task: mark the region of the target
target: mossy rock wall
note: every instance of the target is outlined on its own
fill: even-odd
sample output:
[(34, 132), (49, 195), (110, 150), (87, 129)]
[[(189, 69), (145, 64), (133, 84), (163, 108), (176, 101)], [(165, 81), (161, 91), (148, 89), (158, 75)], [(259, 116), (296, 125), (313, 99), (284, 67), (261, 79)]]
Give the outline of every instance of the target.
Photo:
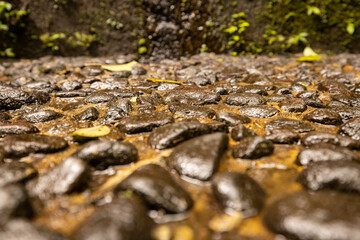
[(15, 9), (28, 10), (28, 14), (22, 18), (23, 27), (13, 27), (13, 36), (2, 35), (3, 40), (15, 53), (17, 57), (36, 57), (49, 54), (70, 56), (85, 55), (110, 55), (134, 53), (158, 59), (167, 58), (176, 58), (205, 51), (210, 51), (218, 53), (244, 54), (296, 52), (301, 51), (307, 44), (318, 50), (337, 52), (343, 51), (360, 52), (360, 2), (353, 0), (327, 0), (321, 1), (303, 0), (240, 0), (236, 1), (218, 0), (102, 0), (39, 0), (35, 1), (23, 0), (13, 0), (12, 4)]

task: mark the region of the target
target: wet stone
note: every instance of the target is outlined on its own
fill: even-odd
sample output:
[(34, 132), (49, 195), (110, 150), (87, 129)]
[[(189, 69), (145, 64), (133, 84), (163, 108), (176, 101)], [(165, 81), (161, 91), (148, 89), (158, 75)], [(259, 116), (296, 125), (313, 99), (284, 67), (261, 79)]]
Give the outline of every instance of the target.
[(117, 165), (122, 165), (127, 164), (138, 161), (138, 152), (135, 146), (130, 143), (114, 141), (106, 140), (95, 140), (86, 143), (79, 148), (73, 155), (78, 158), (82, 159), (92, 166), (98, 169), (104, 169), (110, 166)]
[(143, 197), (149, 206), (156, 209), (163, 209), (170, 213), (179, 213), (187, 211), (192, 207), (193, 203), (191, 196), (184, 189), (165, 169), (155, 164), (149, 164), (136, 169), (131, 175), (126, 178), (115, 188), (115, 193), (124, 190), (131, 190)]
[(64, 237), (59, 234), (38, 227), (34, 225), (30, 222), (26, 220), (22, 219), (15, 219), (10, 221), (3, 225), (0, 231), (0, 239), (13, 240), (34, 240), (32, 239), (41, 240), (66, 240), (68, 239)]
[(223, 172), (215, 174), (212, 180), (212, 187), (213, 193), (215, 197), (222, 207), (229, 210), (241, 211), (244, 217), (249, 217), (257, 215), (263, 207), (265, 198), (265, 192), (257, 182), (250, 177), (248, 175), (234, 172)]
[(30, 104), (34, 102), (34, 100), (31, 96), (31, 95), (23, 91), (19, 90), (9, 87), (1, 85), (0, 86), (0, 110), (8, 110), (17, 109), (26, 104)]
[(297, 92), (301, 92), (306, 91), (307, 88), (302, 84), (299, 83), (295, 83), (291, 85), (291, 88), (290, 86), (291, 91)]
[(37, 111), (24, 114), (21, 117), (21, 119), (25, 120), (28, 122), (33, 123), (37, 123), (46, 122), (57, 119), (63, 117), (63, 114), (57, 112), (52, 110), (39, 110), (41, 111)]
[(16, 121), (18, 122), (10, 123), (0, 123), (0, 137), (3, 137), (7, 135), (15, 135), (24, 134), (35, 133), (39, 132), (38, 128), (28, 122), (24, 121)]
[(48, 81), (35, 81), (26, 84), (22, 86), (21, 87), (22, 90), (28, 91), (37, 90), (44, 91), (48, 93), (50, 93), (58, 89), (57, 88), (57, 87), (53, 85)]
[(310, 148), (301, 150), (297, 156), (295, 163), (299, 165), (307, 165), (312, 162), (333, 161), (360, 161), (359, 157), (356, 152), (350, 150), (344, 147), (337, 146), (330, 144), (319, 144), (317, 145), (311, 146)]
[(39, 176), (38, 178), (31, 181), (26, 185), (30, 195), (39, 197), (41, 199), (46, 199), (52, 196), (56, 195), (60, 195), (82, 190), (87, 184), (89, 177), (89, 171), (88, 166), (85, 161), (78, 158), (72, 157), (64, 159), (55, 167), (49, 171), (44, 175)]
[(61, 137), (56, 136), (52, 136), (32, 134), (24, 134), (26, 135), (21, 135), (5, 136), (3, 146), (4, 152), (6, 157), (23, 157), (28, 155), (32, 153), (52, 153), (60, 151), (68, 146), (67, 142)]
[(133, 110), (131, 103), (128, 99), (115, 99), (107, 103), (107, 105), (109, 108), (113, 108), (121, 110), (127, 113)]
[(29, 218), (33, 216), (33, 209), (29, 200), (28, 194), (23, 186), (16, 184), (10, 184), (5, 186), (0, 187), (0, 224), (2, 225), (8, 221), (12, 218)]
[(37, 171), (29, 164), (24, 162), (10, 162), (8, 163), (4, 163), (0, 165), (0, 186), (3, 186), (8, 184), (17, 183), (23, 183), (33, 178), (37, 175)]
[(228, 145), (228, 136), (223, 133), (214, 133), (197, 137), (184, 142), (176, 146), (173, 151), (168, 158), (167, 161), (168, 166), (174, 169), (182, 176), (204, 181), (210, 180), (213, 175), (218, 169), (221, 160), (226, 149)]
[(206, 91), (198, 87), (190, 86), (180, 86), (173, 89), (165, 95), (165, 100), (166, 104), (177, 103), (181, 103), (198, 105), (211, 104), (217, 104), (217, 102), (221, 100), (221, 98), (220, 94), (212, 92)]
[(345, 84), (331, 80), (326, 80), (318, 84), (318, 90), (325, 92), (343, 94), (348, 95), (350, 94), (350, 90), (347, 88)]
[(306, 105), (312, 107), (317, 108), (321, 108), (325, 107), (325, 106), (321, 100), (317, 98), (303, 98), (304, 101)]
[(195, 106), (187, 104), (172, 104), (168, 106), (168, 107), (171, 113), (172, 113), (180, 117), (184, 117), (201, 118), (213, 118), (216, 114), (216, 112), (214, 110), (207, 107), (199, 106)]
[(64, 82), (61, 86), (61, 90), (66, 91), (70, 91), (80, 89), (82, 88), (82, 84), (80, 82), (76, 81), (68, 81)]
[(136, 240), (140, 239), (144, 240), (148, 240), (152, 239), (151, 236), (152, 222), (148, 216), (146, 207), (136, 198), (134, 196), (130, 197), (125, 197), (123, 196), (104, 206), (93, 213), (79, 228), (74, 235), (74, 239), (83, 240), (95, 240), (99, 239), (110, 240), (121, 239), (132, 240)]
[(243, 114), (250, 117), (263, 118), (267, 118), (271, 117), (275, 115), (280, 111), (276, 109), (276, 108), (268, 106), (245, 106), (247, 107), (243, 107), (239, 108), (239, 111)]
[(304, 146), (309, 146), (321, 143), (327, 143), (336, 145), (353, 149), (360, 149), (360, 142), (349, 137), (340, 135), (339, 134), (323, 132), (312, 132), (308, 133), (302, 137), (301, 142)]
[(57, 92), (56, 91), (55, 96), (61, 98), (66, 98), (81, 97), (85, 97), (89, 94), (87, 92), (81, 91), (59, 91), (61, 92)]
[(192, 84), (199, 86), (205, 86), (211, 83), (209, 79), (205, 77), (200, 76), (197, 76), (189, 78), (186, 82)]
[(251, 85), (248, 85), (244, 86), (235, 86), (238, 88), (234, 89), (234, 92), (239, 93), (245, 93), (256, 94), (264, 96), (266, 96), (268, 95), (267, 90), (268, 92), (268, 88), (264, 86)]
[(5, 122), (6, 123), (8, 119), (9, 121), (11, 119), (11, 116), (8, 114), (4, 112), (0, 112), (0, 123)]
[(214, 120), (207, 123), (207, 124), (212, 130), (212, 132), (221, 132), (228, 133), (229, 131), (228, 126), (225, 122), (215, 121)]
[(236, 158), (253, 159), (257, 159), (262, 157), (267, 156), (272, 154), (274, 150), (274, 146), (272, 142), (273, 141), (271, 141), (259, 136), (251, 136), (253, 137), (248, 137), (241, 140), (237, 146), (233, 149), (233, 157)]
[(342, 106), (330, 107), (328, 104), (328, 108), (329, 106), (331, 110), (335, 111), (339, 114), (343, 121), (346, 121), (355, 118), (359, 118), (360, 116), (360, 108), (354, 107)]
[(74, 120), (79, 121), (94, 121), (98, 119), (99, 115), (99, 114), (98, 110), (94, 107), (90, 107), (80, 113), (74, 116)]
[(298, 113), (299, 112), (304, 112), (307, 108), (305, 101), (299, 98), (292, 98), (294, 99), (289, 99), (284, 101), (279, 104), (279, 107), (283, 110), (287, 112), (294, 112)]
[(305, 122), (293, 119), (282, 118), (278, 118), (280, 119), (273, 120), (264, 126), (266, 130), (279, 129), (290, 129), (295, 131), (299, 133), (303, 133), (312, 131), (316, 130), (308, 123), (305, 123)]
[(31, 97), (34, 101), (35, 104), (41, 104), (39, 105), (45, 104), (50, 101), (51, 97), (50, 94), (43, 91), (34, 91), (30, 93)]
[(349, 161), (332, 161), (330, 162), (318, 162), (308, 165), (306, 169), (299, 175), (297, 180), (304, 186), (309, 189), (314, 191), (324, 189), (329, 189), (342, 191), (349, 192), (355, 192), (360, 193), (360, 163)]
[(110, 122), (119, 120), (127, 116), (129, 114), (122, 109), (114, 107), (110, 107), (110, 109), (109, 107), (106, 113), (105, 120), (105, 121)]
[(256, 70), (250, 70), (247, 76), (244, 78), (243, 82), (257, 84), (265, 84), (270, 83), (270, 81), (268, 77), (261, 72)]
[(149, 145), (153, 148), (158, 149), (164, 149), (175, 146), (179, 143), (198, 136), (210, 133), (213, 130), (208, 125), (200, 123), (196, 121), (183, 121), (179, 122), (173, 123), (153, 129), (147, 140)]
[(355, 195), (350, 195), (327, 191), (313, 193), (303, 192), (298, 192), (287, 196), (273, 203), (269, 208), (265, 215), (264, 221), (270, 230), (276, 233), (284, 235), (291, 239), (333, 240), (357, 240), (360, 235), (360, 231), (359, 227), (360, 221), (360, 197)]
[(230, 135), (232, 139), (236, 141), (240, 141), (242, 139), (253, 136), (256, 136), (256, 133), (252, 130), (247, 128), (241, 124), (240, 124), (232, 128), (231, 129), (231, 133)]
[(80, 108), (84, 106), (85, 104), (84, 102), (80, 101), (76, 102), (69, 103), (63, 106), (62, 110), (65, 111), (72, 111), (72, 110)]
[(103, 92), (96, 92), (91, 94), (84, 99), (84, 102), (89, 103), (98, 104), (96, 103), (108, 102), (114, 99), (115, 97), (113, 95)]
[(290, 95), (292, 94), (289, 88), (285, 87), (283, 87), (278, 89), (273, 93), (280, 95)]
[(340, 125), (342, 122), (341, 116), (336, 112), (332, 110), (326, 109), (317, 109), (313, 111), (305, 115), (304, 115), (303, 119), (309, 121), (326, 125)]
[(247, 106), (264, 105), (266, 102), (264, 98), (261, 95), (253, 93), (233, 93), (235, 94), (231, 94), (223, 101), (227, 104), (230, 105), (243, 106)]
[(136, 102), (139, 104), (144, 105), (160, 105), (165, 104), (164, 100), (163, 99), (159, 94), (154, 92), (150, 95), (144, 96), (140, 96), (136, 98)]
[(152, 131), (152, 129), (174, 122), (173, 118), (167, 114), (160, 112), (158, 113), (153, 113), (149, 114), (145, 113), (126, 117), (120, 120), (117, 126), (120, 130), (126, 133), (131, 134), (137, 133), (148, 132)]
[(131, 72), (132, 75), (144, 75), (148, 72), (142, 67), (134, 67)]
[(288, 95), (283, 95), (272, 94), (272, 95), (266, 96), (265, 95), (264, 100), (265, 98), (267, 102), (279, 103), (292, 98)]
[(148, 106), (143, 106), (138, 108), (137, 111), (140, 113), (149, 114), (153, 113), (156, 109), (156, 107), (154, 106), (146, 105)]
[[(340, 126), (338, 133), (344, 135), (344, 136), (348, 136), (358, 141), (360, 140), (360, 118), (356, 118), (351, 120)], [(0, 128), (1, 130), (1, 126)]]
[(249, 117), (240, 115), (235, 113), (229, 112), (219, 112), (216, 116), (216, 120), (223, 122), (224, 122), (229, 125), (234, 126), (239, 124), (243, 124), (250, 123), (251, 121)]
[(118, 72), (115, 72), (111, 73), (111, 76), (121, 78), (127, 78), (131, 76), (131, 71), (122, 71)]
[(291, 144), (296, 142), (300, 139), (300, 135), (296, 131), (289, 129), (283, 128), (285, 129), (273, 129), (268, 131), (266, 136), (264, 137), (268, 140), (272, 141), (273, 143), (280, 144)]

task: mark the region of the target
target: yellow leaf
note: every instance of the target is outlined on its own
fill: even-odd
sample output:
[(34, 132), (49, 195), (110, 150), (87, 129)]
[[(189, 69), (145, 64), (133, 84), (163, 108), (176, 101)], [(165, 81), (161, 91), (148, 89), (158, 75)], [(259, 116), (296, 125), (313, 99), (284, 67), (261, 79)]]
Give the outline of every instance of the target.
[(95, 126), (97, 127), (86, 128), (82, 128), (75, 131), (69, 134), (71, 136), (75, 138), (81, 138), (79, 139), (86, 138), (95, 138), (103, 136), (108, 135), (111, 131), (110, 127), (106, 126)]
[(297, 59), (297, 61), (302, 62), (306, 62), (321, 61), (322, 59), (322, 57), (315, 52), (308, 46), (304, 49), (303, 54), (303, 56)]
[(183, 83), (181, 82), (170, 80), (166, 80), (151, 78), (147, 78), (147, 80), (153, 82), (168, 83), (178, 84), (183, 85)]
[(135, 61), (131, 61), (130, 63), (117, 65), (101, 65), (102, 68), (106, 70), (114, 72), (125, 71), (131, 71), (134, 65), (139, 64)]

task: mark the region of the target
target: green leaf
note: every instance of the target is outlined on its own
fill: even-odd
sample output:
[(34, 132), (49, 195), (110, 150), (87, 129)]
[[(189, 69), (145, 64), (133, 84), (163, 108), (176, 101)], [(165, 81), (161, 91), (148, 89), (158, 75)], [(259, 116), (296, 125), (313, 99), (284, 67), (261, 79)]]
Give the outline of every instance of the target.
[(97, 127), (86, 128), (82, 128), (75, 131), (69, 134), (71, 136), (75, 138), (75, 139), (94, 138), (101, 137), (109, 134), (111, 131), (110, 127), (106, 126), (95, 126)]
[(352, 23), (348, 23), (346, 29), (347, 32), (351, 35), (354, 33), (355, 29), (355, 25)]
[(322, 59), (322, 57), (315, 52), (308, 46), (304, 49), (303, 54), (303, 56), (297, 59), (297, 61), (302, 62), (306, 62), (321, 61)]
[(237, 31), (237, 27), (236, 26), (232, 26), (224, 30), (224, 32), (231, 34)]
[(114, 72), (123, 71), (131, 71), (134, 65), (139, 64), (135, 61), (133, 61), (131, 62), (126, 64), (116, 65), (101, 65), (102, 68), (106, 70)]
[(309, 16), (313, 14), (318, 15), (322, 14), (321, 13), (320, 9), (318, 7), (312, 6), (307, 6), (307, 15), (309, 15)]
[(5, 49), (5, 55), (8, 57), (15, 57), (15, 55), (12, 49), (13, 48), (9, 48)]
[(0, 31), (8, 31), (9, 29), (8, 25), (4, 24), (3, 25), (0, 21)]
[(145, 46), (140, 46), (142, 47), (138, 48), (138, 51), (140, 55), (148, 53), (147, 52), (147, 47)]

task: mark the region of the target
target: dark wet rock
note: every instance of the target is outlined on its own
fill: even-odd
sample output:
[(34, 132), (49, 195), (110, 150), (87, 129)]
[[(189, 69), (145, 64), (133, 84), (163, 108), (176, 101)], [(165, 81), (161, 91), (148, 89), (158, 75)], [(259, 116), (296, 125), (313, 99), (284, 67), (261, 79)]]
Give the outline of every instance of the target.
[(155, 164), (149, 164), (136, 169), (131, 175), (126, 178), (115, 188), (115, 192), (118, 192), (122, 190), (131, 190), (143, 197), (148, 204), (156, 209), (163, 209), (171, 213), (179, 213), (187, 211), (192, 207), (193, 203), (191, 196), (184, 189), (165, 169)]
[(264, 100), (265, 98), (267, 102), (270, 102), (279, 103), (288, 99), (290, 99), (293, 97), (289, 95), (283, 95), (271, 94), (273, 95), (266, 96), (265, 95)]
[(67, 147), (68, 145), (66, 141), (62, 138), (63, 137), (32, 134), (27, 134), (23, 135), (19, 135), (5, 136), (3, 146), (5, 156), (10, 157), (23, 157), (28, 155), (32, 153), (51, 153), (59, 151)]
[(81, 97), (85, 97), (89, 94), (87, 92), (81, 91), (60, 91), (62, 92), (57, 92), (56, 91), (55, 96), (61, 98), (66, 98)]
[(236, 89), (233, 90), (234, 92), (239, 93), (249, 93), (256, 94), (264, 96), (266, 96), (268, 95), (267, 90), (268, 92), (268, 88), (266, 86), (254, 85), (248, 85), (244, 86), (236, 86)]
[(247, 128), (241, 124), (239, 124), (231, 129), (231, 134), (230, 134), (232, 139), (236, 141), (240, 141), (240, 140), (245, 138), (248, 137), (252, 136), (256, 136), (256, 133), (252, 130)]
[(23, 114), (20, 119), (26, 120), (28, 122), (33, 123), (37, 123), (46, 122), (57, 119), (63, 117), (63, 114), (60, 113), (52, 110), (41, 110), (37, 111)]
[(163, 126), (153, 129), (147, 140), (149, 145), (153, 148), (159, 149), (163, 149), (175, 146), (179, 143), (187, 140), (191, 138), (210, 133), (212, 129), (208, 125), (200, 123), (196, 121), (181, 121)]
[(291, 144), (298, 141), (300, 139), (300, 135), (296, 131), (289, 129), (283, 128), (285, 129), (272, 129), (268, 131), (266, 136), (265, 137), (266, 139), (278, 144)]
[(266, 103), (265, 99), (260, 95), (259, 94), (249, 93), (233, 93), (235, 94), (230, 94), (224, 101), (224, 103), (231, 105), (242, 106), (246, 106), (263, 105)]
[(39, 132), (38, 128), (28, 122), (24, 121), (16, 121), (18, 122), (10, 123), (0, 123), (0, 137), (3, 137), (7, 135), (16, 135), (23, 134), (34, 133)]
[(319, 95), (317, 91), (304, 91), (302, 92), (301, 92), (297, 94), (296, 93), (296, 97), (301, 98), (317, 98)]
[(122, 239), (131, 240), (148, 240), (152, 239), (151, 236), (152, 222), (148, 216), (146, 207), (135, 197), (120, 197), (109, 204), (104, 206), (91, 215), (78, 229), (75, 234), (74, 239), (81, 240), (96, 240), (100, 239), (105, 240), (118, 240)]
[(141, 93), (150, 93), (158, 88), (159, 84), (158, 82), (153, 82), (145, 81), (146, 80), (133, 84), (132, 85), (132, 90)]
[(176, 170), (180, 175), (200, 180), (205, 181), (209, 180), (217, 170), (219, 166), (222, 157), (228, 145), (228, 136), (223, 133), (214, 133), (201, 136), (191, 139), (176, 146), (170, 156), (168, 157), (167, 162), (168, 166)]
[(100, 68), (90, 68), (88, 71), (88, 76), (97, 76), (102, 74), (103, 72), (104, 71)]
[(157, 90), (160, 91), (162, 91), (171, 90), (179, 86), (177, 85), (179, 84), (169, 83), (162, 83), (158, 86)]
[(55, 167), (49, 171), (44, 175), (39, 176), (38, 178), (28, 182), (27, 187), (30, 195), (39, 197), (41, 199), (46, 199), (52, 196), (65, 194), (80, 190), (82, 190), (87, 184), (89, 177), (89, 171), (88, 166), (85, 161), (78, 158), (72, 157), (64, 159)]
[(220, 94), (212, 92), (206, 91), (198, 87), (190, 86), (180, 86), (173, 89), (165, 95), (165, 100), (166, 104), (177, 103), (193, 104), (197, 105), (212, 104), (216, 104), (219, 100), (220, 102), (221, 98)]
[(229, 112), (219, 112), (216, 116), (216, 120), (223, 122), (232, 126), (238, 125), (239, 124), (243, 124), (250, 123), (251, 121), (249, 117), (240, 115), (235, 113)]
[(294, 99), (289, 99), (284, 101), (279, 104), (279, 107), (283, 110), (287, 112), (296, 112), (296, 113), (300, 112), (304, 112), (307, 108), (306, 104), (304, 100), (299, 98), (292, 98)]
[[(338, 133), (344, 135), (344, 136), (348, 136), (358, 141), (360, 140), (360, 118), (356, 118), (351, 120), (340, 126)], [(1, 126), (0, 128), (1, 130)]]
[(0, 86), (0, 110), (8, 110), (17, 109), (26, 104), (30, 104), (34, 102), (34, 100), (31, 96), (31, 95), (23, 91), (19, 90), (9, 87), (1, 85)]
[(333, 109), (331, 108), (337, 108), (348, 107), (347, 105), (338, 101), (331, 101), (327, 104), (327, 108)]
[(248, 75), (244, 78), (243, 82), (255, 84), (265, 84), (270, 83), (270, 81), (268, 77), (266, 75), (259, 71), (255, 70), (250, 70), (252, 71), (249, 71)]
[(174, 122), (173, 118), (167, 114), (160, 112), (158, 113), (145, 114), (140, 114), (127, 117), (124, 118), (120, 120), (117, 126), (120, 130), (126, 133), (131, 134), (137, 133), (148, 132), (152, 131), (152, 129)]
[(216, 86), (214, 91), (216, 92), (214, 93), (217, 93), (221, 95), (228, 95), (229, 93), (229, 91), (226, 87), (222, 86)]
[(253, 137), (248, 137), (241, 140), (237, 146), (233, 149), (233, 157), (237, 158), (252, 159), (256, 159), (272, 154), (274, 150), (274, 146), (272, 142), (273, 141), (271, 141), (259, 136), (251, 136)]
[(267, 124), (266, 123), (265, 129), (268, 130), (277, 129), (281, 129), (286, 128), (284, 129), (289, 129), (299, 132), (297, 133), (301, 133), (313, 131), (316, 130), (310, 124), (297, 120), (293, 119), (281, 118), (273, 120), (272, 121)]
[(207, 124), (212, 130), (212, 132), (223, 132), (225, 133), (229, 132), (228, 126), (225, 122), (215, 121), (214, 120), (207, 123)]
[(241, 211), (244, 217), (249, 217), (257, 215), (263, 207), (265, 198), (265, 192), (257, 182), (250, 177), (248, 175), (234, 172), (223, 172), (215, 174), (212, 180), (212, 187), (213, 193), (216, 198), (223, 208), (237, 211)]
[(118, 71), (120, 72), (115, 72), (111, 73), (111, 76), (119, 78), (127, 78), (131, 76), (131, 71)]
[(350, 94), (350, 90), (347, 88), (345, 84), (332, 80), (326, 80), (318, 84), (318, 90), (325, 92), (343, 94), (348, 95)]
[(325, 106), (321, 100), (317, 98), (303, 98), (304, 101), (306, 105), (312, 107), (317, 108), (321, 108), (325, 107)]
[(285, 87), (283, 87), (278, 89), (273, 93), (280, 95), (288, 95), (292, 94), (289, 88)]
[(35, 104), (39, 104), (40, 105), (45, 104), (50, 101), (51, 97), (49, 93), (42, 91), (34, 91), (30, 93), (30, 95), (33, 100)]
[(216, 112), (214, 110), (207, 107), (201, 106), (197, 106), (186, 104), (172, 104), (168, 106), (168, 107), (171, 113), (172, 113), (179, 116), (180, 117), (184, 117), (203, 118), (213, 118), (216, 114)]
[(292, 91), (297, 92), (301, 92), (306, 91), (307, 87), (302, 84), (298, 83), (293, 83), (290, 88), (291, 90)]
[(0, 165), (0, 186), (2, 186), (13, 183), (23, 183), (36, 176), (37, 175), (37, 171), (29, 164), (24, 162), (11, 162), (7, 163), (4, 163)]
[(304, 115), (303, 119), (306, 120), (317, 123), (328, 125), (338, 125), (342, 123), (342, 120), (340, 114), (332, 110), (326, 109), (317, 109), (313, 111)]
[(210, 81), (208, 78), (200, 76), (194, 76), (196, 77), (192, 77), (186, 80), (188, 81), (185, 82), (199, 86), (205, 86), (212, 83)]
[(4, 224), (12, 218), (29, 218), (33, 216), (33, 209), (29, 200), (28, 194), (23, 186), (16, 184), (12, 184), (0, 187), (0, 224)]
[(99, 114), (98, 110), (94, 107), (90, 107), (80, 113), (74, 116), (74, 120), (79, 121), (94, 121), (98, 119), (99, 115)]
[(301, 165), (307, 165), (312, 162), (335, 161), (359, 161), (360, 159), (356, 152), (350, 150), (344, 147), (342, 147), (330, 144), (319, 144), (311, 147), (310, 148), (301, 150), (297, 156), (296, 160), (296, 164)]
[(323, 132), (312, 132), (308, 133), (302, 137), (301, 142), (304, 146), (309, 146), (321, 143), (327, 143), (336, 145), (353, 149), (360, 149), (360, 142), (349, 137), (340, 135), (339, 134)]
[(144, 113), (149, 114), (153, 113), (156, 109), (156, 107), (155, 106), (147, 105), (148, 106), (143, 106), (138, 108), (137, 111), (140, 113)]
[(112, 95), (108, 93), (104, 92), (96, 92), (91, 94), (84, 99), (84, 102), (89, 103), (93, 103), (95, 104), (104, 102), (108, 102), (115, 99), (116, 98)]
[(0, 239), (13, 240), (35, 240), (33, 239), (40, 240), (66, 240), (68, 239), (64, 237), (57, 233), (55, 233), (46, 229), (40, 228), (34, 225), (30, 222), (23, 219), (14, 219), (4, 224), (0, 230)]
[(131, 70), (132, 75), (144, 75), (148, 72), (142, 67), (133, 67), (132, 72)]
[(138, 161), (138, 152), (135, 146), (130, 143), (114, 141), (106, 140), (108, 141), (99, 140), (95, 140), (86, 143), (77, 149), (73, 156), (84, 160), (90, 165), (98, 169), (104, 169), (110, 166), (115, 165), (122, 165), (127, 164)]
[(82, 88), (82, 84), (78, 81), (65, 81), (61, 86), (61, 90), (66, 91), (71, 91), (75, 90), (80, 89)]
[(360, 235), (360, 231), (359, 227), (360, 221), (360, 196), (343, 194), (327, 191), (313, 193), (303, 192), (298, 192), (287, 196), (273, 203), (269, 208), (265, 215), (264, 221), (271, 231), (284, 235), (290, 239), (334, 240), (357, 240)]
[(84, 102), (80, 101), (79, 102), (75, 102), (69, 103), (64, 106), (63, 106), (62, 110), (65, 111), (72, 111), (72, 110), (80, 108), (84, 106), (85, 104)]
[(297, 180), (305, 187), (314, 191), (324, 189), (329, 189), (342, 191), (349, 192), (356, 192), (360, 193), (360, 163), (349, 161), (332, 161), (330, 162), (317, 162), (309, 165), (299, 176)]
[(0, 112), (0, 123), (3, 122), (8, 122), (6, 121), (11, 119), (11, 116), (8, 114), (4, 112)]
[(21, 87), (22, 90), (29, 91), (43, 91), (47, 93), (50, 93), (56, 90), (58, 90), (58, 87), (54, 85), (47, 81), (35, 81), (26, 84), (22, 86)]
[(343, 121), (346, 121), (355, 118), (359, 118), (360, 116), (360, 108), (354, 107), (342, 106), (330, 107), (328, 104), (328, 108), (329, 106), (331, 110), (335, 111), (339, 114)]
[(267, 118), (271, 117), (275, 115), (280, 111), (275, 108), (270, 106), (245, 106), (247, 107), (243, 107), (239, 108), (239, 111), (243, 114), (250, 117), (263, 118)]
[(119, 109), (127, 113), (133, 110), (131, 103), (128, 99), (115, 99), (107, 103), (107, 105), (110, 109), (111, 108)]
[(114, 107), (110, 107), (110, 109), (109, 107), (106, 113), (105, 120), (106, 121), (108, 122), (120, 120), (121, 119), (127, 116), (129, 114), (122, 109)]
[(136, 102), (139, 104), (144, 105), (160, 105), (165, 104), (164, 100), (163, 99), (158, 93), (155, 92), (150, 95), (144, 96), (140, 96), (136, 98)]

